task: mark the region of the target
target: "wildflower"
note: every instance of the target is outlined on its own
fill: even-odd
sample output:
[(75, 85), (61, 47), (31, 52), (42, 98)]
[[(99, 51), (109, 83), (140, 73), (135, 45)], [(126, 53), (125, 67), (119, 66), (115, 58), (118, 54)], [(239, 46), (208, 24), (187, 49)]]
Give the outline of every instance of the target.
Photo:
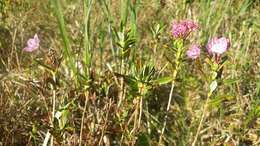
[(209, 54), (215, 54), (219, 55), (224, 53), (225, 52), (226, 52), (229, 47), (229, 43), (230, 43), (228, 39), (224, 37), (218, 38), (215, 37), (210, 40), (209, 41), (206, 47), (207, 47), (207, 50)]
[(186, 53), (188, 57), (192, 59), (197, 59), (195, 58), (199, 57), (200, 53), (200, 49), (198, 45), (197, 44), (193, 44), (195, 45), (192, 45)]
[(185, 39), (190, 33), (197, 30), (198, 29), (198, 25), (194, 22), (189, 20), (183, 20), (179, 22), (174, 21), (172, 25), (172, 35), (176, 38), (181, 38)]
[(27, 45), (24, 49), (23, 47), (23, 51), (28, 52), (32, 52), (38, 49), (39, 47), (40, 40), (39, 39), (37, 34), (35, 34), (33, 38), (31, 38), (27, 41)]
[(185, 24), (190, 31), (196, 31), (199, 27), (197, 26), (199, 25), (194, 22), (189, 20), (185, 20), (183, 23)]

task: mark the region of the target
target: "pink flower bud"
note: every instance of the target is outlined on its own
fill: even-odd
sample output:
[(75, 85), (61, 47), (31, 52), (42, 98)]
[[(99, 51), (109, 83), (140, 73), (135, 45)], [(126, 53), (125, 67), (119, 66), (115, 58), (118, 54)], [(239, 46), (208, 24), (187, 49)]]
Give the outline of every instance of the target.
[(24, 49), (23, 47), (23, 51), (28, 52), (32, 52), (38, 49), (39, 47), (40, 40), (39, 39), (37, 33), (36, 35), (35, 33), (34, 38), (30, 38), (27, 42), (27, 45)]
[(198, 45), (197, 44), (193, 44), (195, 45), (192, 45), (186, 53), (189, 58), (194, 59), (195, 59), (200, 56), (200, 49)]

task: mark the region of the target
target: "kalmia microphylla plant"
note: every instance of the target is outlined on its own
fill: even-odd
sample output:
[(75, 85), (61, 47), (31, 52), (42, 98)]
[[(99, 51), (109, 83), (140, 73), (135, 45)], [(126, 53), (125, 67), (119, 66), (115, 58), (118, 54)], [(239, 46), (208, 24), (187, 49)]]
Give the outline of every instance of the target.
[(222, 73), (223, 66), (226, 60), (220, 60), (222, 59), (222, 55), (228, 50), (230, 46), (230, 40), (224, 37), (219, 38), (215, 37), (211, 39), (210, 39), (207, 45), (206, 44), (207, 51), (209, 58), (206, 58), (206, 63), (209, 64), (211, 71), (208, 78), (209, 85), (208, 90), (207, 98), (202, 110), (201, 118), (198, 126), (196, 134), (193, 141), (192, 146), (195, 146), (202, 126), (202, 124), (204, 121), (205, 116), (208, 106), (210, 99), (210, 98), (215, 90), (217, 89), (218, 85), (218, 80), (221, 80), (221, 78), (218, 79), (218, 75)]
[[(184, 55), (187, 49), (186, 48), (186, 40), (192, 32), (198, 31), (199, 27), (198, 24), (190, 20), (183, 20), (179, 21), (173, 21), (172, 26), (172, 30), (171, 30), (173, 38), (173, 45), (170, 50), (170, 52), (175, 58), (172, 65), (173, 65), (172, 77), (171, 84), (171, 90), (170, 92), (167, 106), (166, 111), (169, 112), (172, 99), (173, 90), (175, 85), (177, 76), (179, 72), (180, 70), (181, 72), (181, 66)], [(187, 53), (188, 56), (193, 59), (197, 58), (200, 53), (200, 50), (198, 46), (193, 45)], [(162, 138), (166, 127), (167, 121), (167, 113), (166, 114), (166, 116), (165, 116), (163, 128), (161, 130), (161, 134), (159, 140), (159, 144), (163, 143), (162, 142)]]
[[(168, 112), (170, 108), (170, 104), (172, 99), (173, 89), (175, 85), (177, 76), (178, 74), (182, 69), (180, 68), (182, 63), (183, 57), (184, 52), (186, 51), (186, 55), (193, 60), (199, 57), (200, 57), (200, 52), (201, 50), (198, 44), (192, 44), (189, 49), (186, 49), (186, 41), (191, 33), (199, 30), (199, 25), (196, 23), (190, 20), (182, 20), (180, 21), (173, 21), (172, 26), (173, 45), (174, 51), (171, 53), (173, 53), (175, 57), (173, 66), (174, 70), (173, 69), (172, 84), (171, 91), (170, 91), (168, 103), (166, 110)], [(209, 40), (208, 44), (206, 45), (207, 51), (209, 57), (214, 56), (211, 58), (205, 60), (208, 60), (213, 59), (213, 63), (210, 63), (210, 67), (212, 71), (212, 73), (209, 78), (210, 78), (210, 85), (208, 90), (207, 99), (205, 103), (198, 128), (195, 135), (192, 145), (195, 146), (197, 141), (197, 138), (201, 129), (202, 122), (204, 121), (205, 113), (206, 112), (209, 100), (213, 92), (217, 87), (217, 83), (216, 78), (223, 66), (224, 65), (220, 64), (221, 55), (228, 50), (230, 44), (229, 40), (224, 37), (218, 38), (214, 37), (214, 38)], [(166, 114), (164, 124), (161, 133), (159, 141), (159, 145), (161, 143), (163, 134), (164, 134), (165, 129), (167, 120), (167, 112)]]

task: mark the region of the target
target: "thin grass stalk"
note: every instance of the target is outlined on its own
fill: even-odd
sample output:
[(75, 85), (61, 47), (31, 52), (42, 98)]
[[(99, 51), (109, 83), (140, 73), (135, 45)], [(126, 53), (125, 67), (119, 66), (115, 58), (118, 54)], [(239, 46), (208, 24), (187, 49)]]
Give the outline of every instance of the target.
[(203, 33), (202, 37), (203, 36), (206, 38), (204, 39), (208, 38), (210, 32), (208, 31), (209, 29), (210, 24), (209, 24), (211, 20), (212, 15), (214, 14), (213, 11), (215, 12), (215, 8), (214, 10), (211, 5), (210, 6), (211, 2), (210, 0), (202, 0), (200, 3), (201, 8), (202, 6), (203, 12), (199, 15), (202, 15), (199, 17), (201, 17), (200, 21), (203, 26), (206, 26), (204, 27), (206, 28), (202, 29)]
[(126, 26), (127, 22), (128, 14), (128, 10), (130, 2), (129, 0), (121, 0), (120, 7), (120, 18), (121, 24), (124, 28)]
[(109, 4), (105, 1), (107, 0), (99, 0), (100, 5), (105, 7), (102, 8), (102, 9), (108, 20), (108, 29), (109, 39), (110, 47), (114, 60), (118, 60), (116, 59), (117, 55), (116, 57), (116, 52), (115, 47), (116, 49), (115, 45), (116, 46), (114, 39), (115, 40), (113, 33), (113, 29), (112, 27), (113, 21), (114, 23), (113, 16), (111, 14)]
[[(136, 103), (135, 108), (135, 110), (133, 114), (134, 118), (133, 121), (134, 119), (134, 126), (130, 133), (130, 135), (133, 135), (134, 134), (137, 127), (138, 117), (139, 103)], [(129, 118), (132, 119), (132, 116)]]
[(139, 104), (139, 115), (138, 124), (137, 128), (140, 128), (142, 115), (143, 109), (143, 99), (141, 96), (140, 98), (139, 101), (140, 99)]
[[(54, 128), (55, 113), (56, 109), (55, 111), (56, 107), (56, 90), (54, 86), (53, 85), (51, 86), (52, 92), (52, 100), (51, 98), (52, 102), (52, 115), (50, 119), (51, 120), (51, 124)], [(47, 146), (49, 141), (49, 139), (51, 139), (50, 142), (50, 146), (53, 146), (54, 140), (54, 136), (52, 136), (49, 130), (48, 130), (44, 139), (43, 146)], [(56, 76), (54, 72), (53, 75), (53, 81), (56, 82)]]
[(218, 19), (213, 19), (218, 21), (216, 23), (216, 25), (212, 28), (214, 28), (212, 32), (213, 32), (212, 35), (215, 35), (219, 29), (224, 19), (226, 12), (227, 14), (229, 3), (230, 5), (230, 1), (222, 0), (220, 3), (224, 5), (221, 5), (221, 9), (220, 9), (218, 14), (217, 12), (218, 16)]
[[(140, 1), (138, 0), (133, 4), (130, 4), (130, 13), (131, 11), (130, 19), (131, 35), (131, 36), (135, 38), (137, 42), (138, 36), (137, 37), (138, 30), (137, 32), (138, 21), (137, 16), (138, 18), (138, 8)], [(131, 50), (132, 55), (131, 56), (131, 62), (134, 62), (136, 57), (136, 46), (134, 46)]]
[(54, 7), (54, 11), (58, 21), (59, 27), (61, 34), (62, 39), (64, 44), (63, 51), (63, 53), (67, 63), (68, 63), (70, 69), (72, 70), (73, 76), (76, 76), (77, 74), (77, 69), (75, 65), (75, 59), (71, 49), (71, 47), (68, 35), (66, 30), (65, 25), (64, 17), (62, 12), (62, 8), (59, 0), (51, 0), (52, 4)]
[(45, 136), (42, 146), (48, 146), (49, 138), (50, 140), (51, 134), (49, 130), (48, 130)]
[(201, 116), (200, 122), (198, 127), (196, 133), (194, 140), (192, 144), (192, 146), (195, 146), (198, 138), (198, 136), (200, 132), (202, 125), (202, 124), (204, 120), (208, 105), (210, 97), (212, 93), (209, 93), (207, 97), (206, 101), (203, 107), (203, 112)]
[(160, 145), (162, 141), (163, 135), (165, 131), (167, 123), (168, 115), (167, 115), (170, 108), (170, 106), (171, 104), (173, 91), (175, 84), (174, 80), (171, 85), (171, 88), (168, 101), (167, 105), (166, 114), (164, 118), (163, 128), (162, 128), (159, 140), (158, 146), (160, 146)]
[[(147, 117), (146, 115), (147, 121), (147, 127), (148, 129), (147, 128), (148, 132), (149, 136), (151, 133), (151, 125), (150, 120), (151, 120), (149, 115)], [(145, 101), (146, 106), (146, 110), (149, 114), (149, 111), (148, 101)]]
[[(99, 48), (100, 54), (99, 58), (100, 56), (99, 60), (100, 58), (100, 72), (102, 73), (104, 68), (104, 64), (105, 64), (103, 57), (104, 59), (104, 54), (105, 40), (104, 42), (105, 37), (106, 37), (104, 33), (101, 33), (100, 40), (100, 47)], [(103, 28), (99, 27), (100, 30)]]
[(93, 1), (91, 0), (84, 0), (83, 4), (84, 6), (84, 62), (86, 66), (86, 68), (87, 68), (85, 72), (88, 74), (89, 74), (90, 66), (91, 68), (92, 53), (91, 49), (90, 34), (90, 15), (92, 7), (92, 5)]
[(89, 96), (89, 92), (88, 91), (85, 95), (85, 100), (84, 109), (82, 114), (81, 123), (80, 131), (79, 146), (83, 145), (82, 144), (82, 138), (84, 126), (85, 115), (88, 101)]
[[(53, 96), (52, 101), (53, 105), (52, 112), (52, 123), (54, 124), (55, 117), (55, 113), (56, 101), (56, 91), (57, 90), (53, 89)], [(54, 137), (52, 134), (51, 139), (50, 146), (53, 146), (54, 142)], [(53, 126), (54, 128), (54, 125)]]

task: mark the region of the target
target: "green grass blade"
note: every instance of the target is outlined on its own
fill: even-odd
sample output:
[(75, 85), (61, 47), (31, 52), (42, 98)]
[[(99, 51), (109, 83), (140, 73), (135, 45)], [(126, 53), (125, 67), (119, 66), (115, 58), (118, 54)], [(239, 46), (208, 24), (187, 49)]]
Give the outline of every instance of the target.
[(89, 68), (91, 65), (92, 56), (91, 51), (92, 53), (91, 49), (90, 34), (90, 32), (89, 34), (90, 26), (90, 16), (92, 5), (92, 0), (84, 0), (84, 60), (86, 67), (87, 65), (87, 70), (89, 70)]
[(124, 28), (126, 26), (128, 15), (128, 10), (130, 2), (129, 0), (121, 0), (120, 8), (120, 12), (121, 16), (120, 14), (121, 18), (120, 17), (121, 20), (121, 24)]
[(74, 56), (71, 49), (70, 43), (67, 32), (65, 27), (65, 23), (62, 11), (62, 6), (61, 8), (60, 1), (58, 0), (51, 0), (52, 3), (54, 7), (54, 11), (57, 18), (60, 31), (61, 35), (64, 45), (63, 50), (64, 56), (69, 65), (70, 69), (72, 69), (73, 74), (75, 75), (77, 72), (77, 70), (75, 64)]

